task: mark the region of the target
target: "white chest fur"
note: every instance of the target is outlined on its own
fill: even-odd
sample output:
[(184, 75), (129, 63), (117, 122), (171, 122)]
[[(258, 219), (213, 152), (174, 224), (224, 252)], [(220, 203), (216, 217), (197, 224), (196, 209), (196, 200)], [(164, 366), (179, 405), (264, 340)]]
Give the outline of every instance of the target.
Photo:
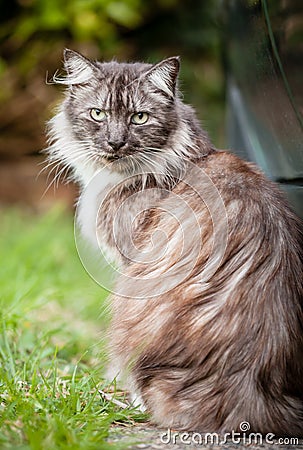
[(106, 244), (102, 239), (102, 230), (98, 229), (98, 218), (100, 214), (105, 213), (99, 208), (102, 208), (102, 202), (108, 192), (123, 180), (124, 177), (114, 172), (109, 171), (107, 168), (103, 168), (100, 172), (97, 173), (83, 189), (78, 202), (77, 209), (77, 223), (80, 228), (81, 235), (97, 249), (101, 246), (103, 251), (107, 252)]

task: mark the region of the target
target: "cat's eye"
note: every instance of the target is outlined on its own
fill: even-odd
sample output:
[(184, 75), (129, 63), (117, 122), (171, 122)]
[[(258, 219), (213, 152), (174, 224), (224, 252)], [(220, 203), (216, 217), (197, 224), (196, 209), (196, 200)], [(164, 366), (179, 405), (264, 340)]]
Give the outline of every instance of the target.
[(131, 122), (134, 124), (139, 125), (145, 124), (148, 121), (149, 117), (148, 113), (144, 112), (139, 112), (134, 114), (133, 114), (131, 118)]
[(105, 111), (102, 110), (97, 108), (92, 108), (90, 111), (90, 115), (92, 119), (98, 122), (104, 121), (106, 118), (107, 117)]

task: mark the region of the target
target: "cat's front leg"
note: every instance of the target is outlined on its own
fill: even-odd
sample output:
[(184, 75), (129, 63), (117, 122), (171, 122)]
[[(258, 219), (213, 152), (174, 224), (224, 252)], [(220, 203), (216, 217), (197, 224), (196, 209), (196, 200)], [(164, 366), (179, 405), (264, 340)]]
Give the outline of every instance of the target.
[(129, 396), (129, 400), (132, 406), (138, 409), (139, 411), (144, 412), (146, 411), (146, 407), (139, 389), (136, 384), (134, 377), (130, 374), (126, 375), (124, 370), (122, 366), (122, 363), (119, 357), (112, 355), (111, 360), (106, 371), (105, 378), (110, 384), (117, 382), (119, 385), (119, 387), (126, 390)]
[(147, 409), (144, 403), (144, 401), (140, 392), (139, 388), (138, 388), (134, 379), (131, 375), (128, 379), (128, 388), (130, 396), (131, 405), (136, 408), (140, 411), (144, 413)]

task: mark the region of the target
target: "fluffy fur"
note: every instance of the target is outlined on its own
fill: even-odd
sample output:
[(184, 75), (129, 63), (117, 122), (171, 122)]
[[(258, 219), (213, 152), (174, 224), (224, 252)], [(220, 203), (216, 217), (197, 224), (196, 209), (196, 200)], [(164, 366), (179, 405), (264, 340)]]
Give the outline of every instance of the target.
[[(51, 120), (49, 158), (72, 169), (84, 192), (93, 177), (106, 167), (106, 176), (102, 176), (94, 197), (81, 196), (80, 219), (84, 233), (88, 236), (94, 232), (93, 226), (88, 226), (88, 203), (98, 202), (98, 196), (106, 187), (108, 191), (99, 211), (92, 214), (97, 221), (97, 232), (105, 246), (112, 250), (123, 272), (111, 297), (113, 316), (110, 335), (110, 348), (115, 372), (125, 376), (134, 395), (140, 398), (155, 422), (162, 426), (192, 430), (219, 432), (237, 431), (242, 420), (248, 421), (253, 432), (303, 436), (303, 313), (302, 224), (289, 207), (280, 191), (252, 164), (242, 161), (232, 154), (215, 150), (204, 131), (200, 128), (192, 108), (183, 104), (178, 94), (177, 79), (179, 64), (178, 58), (170, 58), (155, 65), (92, 62), (68, 49), (65, 53), (66, 77), (56, 77), (55, 81), (67, 86), (66, 96), (58, 114)], [(137, 112), (147, 112), (150, 119), (143, 125), (132, 125), (130, 118)], [(99, 108), (107, 113), (106, 121), (97, 123), (90, 116), (91, 108)], [(109, 142), (120, 141), (120, 147), (114, 151)]]

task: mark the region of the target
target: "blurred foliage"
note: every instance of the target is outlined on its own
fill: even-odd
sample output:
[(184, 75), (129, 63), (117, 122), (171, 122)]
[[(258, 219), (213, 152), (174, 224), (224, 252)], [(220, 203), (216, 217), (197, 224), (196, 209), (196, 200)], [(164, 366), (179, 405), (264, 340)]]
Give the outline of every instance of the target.
[[(50, 113), (48, 106), (57, 98), (57, 88), (45, 84), (46, 73), (50, 79), (52, 74), (61, 64), (63, 47), (69, 47), (77, 50), (89, 57), (104, 60), (115, 58), (119, 60), (144, 60), (150, 62), (155, 62), (164, 57), (177, 54), (182, 56), (182, 70), (181, 77), (186, 100), (194, 105), (216, 141), (220, 128), (223, 106), (223, 79), (220, 66), (220, 30), (218, 16), (220, 0), (108, 0), (12, 0), (8, 1), (2, 0), (0, 7), (0, 41), (1, 45), (0, 66), (0, 101), (5, 102), (5, 110), (0, 115), (0, 127), (3, 132), (5, 141), (0, 139), (0, 157), (10, 158), (16, 154), (20, 155), (20, 143), (23, 138), (22, 154), (33, 154), (43, 146), (43, 125)], [(19, 135), (18, 146), (15, 136)]]
[(71, 40), (77, 43), (85, 41), (94, 41), (101, 51), (113, 53), (122, 49), (124, 44), (123, 39), (127, 33), (129, 38), (132, 31), (139, 31), (134, 35), (143, 37), (143, 42), (137, 41), (139, 52), (142, 43), (154, 48), (172, 46), (187, 46), (186, 51), (193, 54), (198, 50), (212, 54), (218, 45), (217, 30), (215, 26), (216, 18), (220, 1), (216, 0), (189, 0), (185, 2), (181, 0), (70, 0), (12, 0), (1, 5), (0, 11), (3, 24), (1, 34), (2, 39), (7, 38), (12, 46), (16, 48), (26, 45), (30, 42), (43, 40), (46, 47), (58, 40)]

